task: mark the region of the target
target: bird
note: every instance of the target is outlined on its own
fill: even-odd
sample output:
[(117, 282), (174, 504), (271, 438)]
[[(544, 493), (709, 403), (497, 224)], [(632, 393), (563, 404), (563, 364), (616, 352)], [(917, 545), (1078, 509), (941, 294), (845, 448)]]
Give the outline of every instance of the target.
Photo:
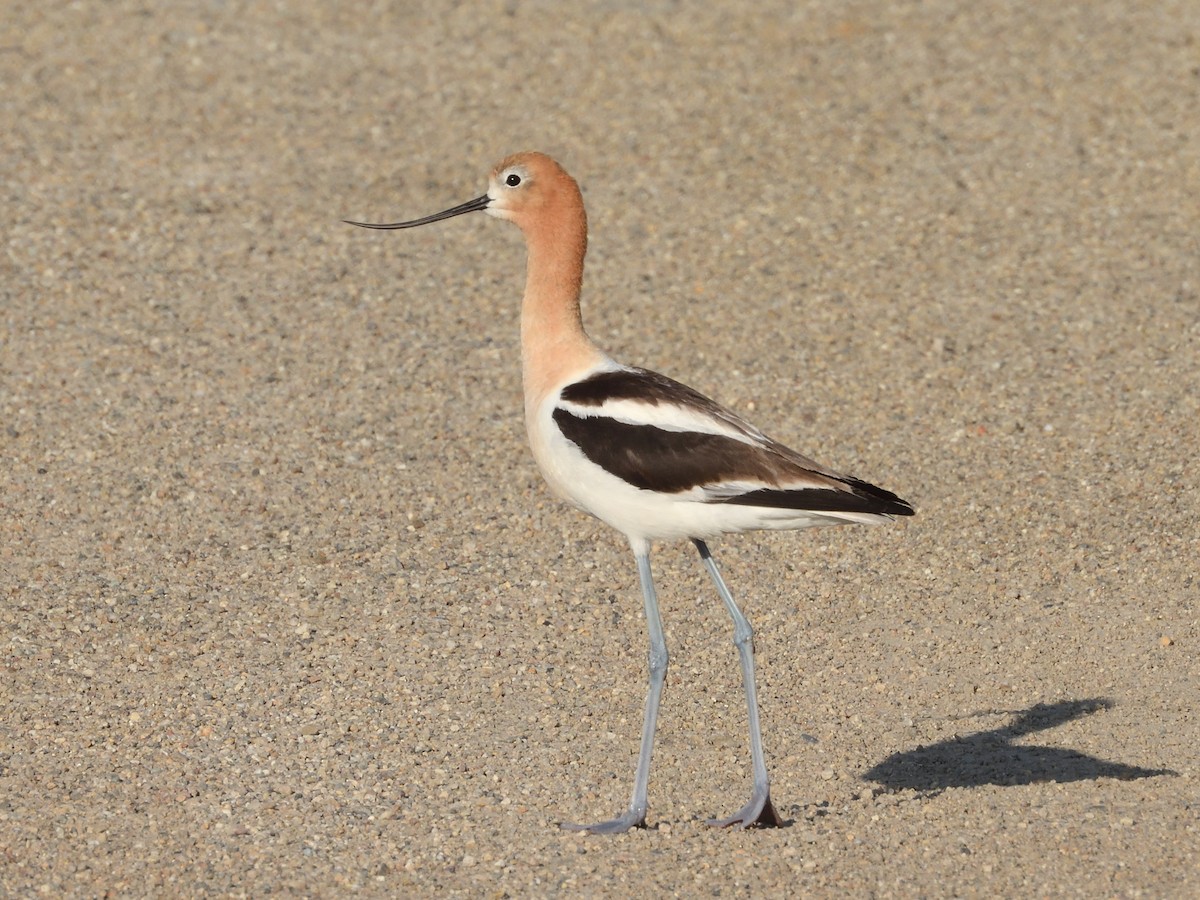
[(344, 222), (367, 229), (388, 230), (414, 228), (477, 211), (515, 224), (523, 232), (528, 256), (520, 319), (524, 411), (528, 440), (537, 465), (553, 493), (624, 535), (633, 554), (639, 577), (649, 641), (649, 685), (629, 807), (613, 818), (589, 824), (561, 823), (563, 829), (613, 835), (646, 827), (649, 776), (656, 721), (670, 660), (650, 563), (651, 542), (687, 540), (693, 544), (733, 623), (733, 641), (739, 656), (748, 715), (752, 786), (750, 800), (730, 816), (706, 820), (713, 827), (772, 827), (786, 824), (773, 805), (762, 743), (753, 654), (753, 629), (727, 587), (707, 542), (719, 536), (754, 530), (785, 530), (837, 524), (879, 524), (915, 513), (912, 506), (890, 491), (827, 468), (776, 441), (732, 411), (685, 384), (651, 370), (624, 365), (610, 357), (584, 331), (580, 306), (588, 231), (583, 197), (577, 182), (552, 158), (536, 151), (508, 155), (491, 170), (485, 195), (419, 219), (392, 223)]

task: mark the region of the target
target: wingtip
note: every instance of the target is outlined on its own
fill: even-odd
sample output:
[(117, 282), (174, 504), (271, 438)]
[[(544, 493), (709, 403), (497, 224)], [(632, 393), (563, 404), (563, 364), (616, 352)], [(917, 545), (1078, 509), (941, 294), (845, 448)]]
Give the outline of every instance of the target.
[(908, 517), (915, 515), (915, 509), (911, 504), (894, 493), (865, 481), (858, 479), (846, 479), (846, 482), (858, 496), (871, 500), (879, 505), (876, 509), (870, 511), (893, 517), (898, 516)]

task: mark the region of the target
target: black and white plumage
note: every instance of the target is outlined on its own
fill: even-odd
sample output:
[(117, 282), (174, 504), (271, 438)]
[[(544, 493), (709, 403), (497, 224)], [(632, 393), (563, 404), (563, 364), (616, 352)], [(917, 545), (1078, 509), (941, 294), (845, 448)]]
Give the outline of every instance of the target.
[(702, 538), (757, 529), (791, 529), (826, 524), (876, 524), (896, 515), (911, 515), (912, 507), (892, 493), (825, 468), (772, 439), (730, 411), (691, 388), (655, 372), (621, 366), (606, 359), (543, 399), (529, 428), (535, 454), (551, 486), (564, 497), (635, 540)]
[(520, 319), (526, 423), (532, 453), (549, 486), (560, 496), (626, 535), (636, 558), (649, 636), (649, 689), (630, 806), (613, 820), (564, 827), (609, 835), (644, 825), (647, 810), (649, 773), (656, 719), (668, 664), (668, 655), (649, 559), (651, 540), (691, 539), (732, 619), (746, 693), (753, 781), (750, 800), (731, 816), (709, 821), (716, 826), (781, 825), (772, 803), (761, 738), (754, 672), (752, 630), (726, 586), (705, 541), (714, 536), (756, 529), (796, 529), (829, 524), (876, 524), (914, 513), (911, 506), (889, 491), (837, 473), (776, 442), (732, 412), (689, 387), (657, 373), (616, 364), (593, 343), (582, 328), (579, 302), (587, 235), (586, 216), (578, 185), (556, 162), (540, 153), (522, 153), (505, 159), (492, 170), (486, 195), (445, 211), (408, 222), (364, 227), (388, 229), (413, 227), (478, 210), (516, 223), (525, 234), (529, 263)]
[[(645, 528), (651, 537), (700, 537), (759, 528), (794, 528), (811, 520), (811, 524), (877, 523), (889, 516), (912, 514), (911, 506), (892, 493), (856, 479), (838, 475), (768, 437), (735, 414), (686, 385), (650, 370), (617, 366), (603, 368), (562, 388), (550, 416), (561, 435), (591, 463), (638, 491), (648, 491), (677, 510), (680, 531), (663, 532), (628, 520), (618, 499), (611, 517), (599, 516), (628, 535)], [(713, 504), (724, 504), (756, 510), (709, 510)], [(583, 506), (594, 512), (594, 502)]]

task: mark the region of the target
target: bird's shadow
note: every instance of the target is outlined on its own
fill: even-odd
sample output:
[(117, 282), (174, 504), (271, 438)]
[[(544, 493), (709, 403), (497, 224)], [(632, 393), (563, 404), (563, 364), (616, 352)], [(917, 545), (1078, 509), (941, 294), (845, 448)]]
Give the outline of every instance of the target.
[(1114, 703), (1102, 697), (1036, 705), (1014, 713), (1016, 719), (1006, 726), (896, 753), (881, 762), (864, 774), (863, 778), (896, 790), (940, 791), (947, 788), (989, 785), (1015, 786), (1047, 782), (1061, 783), (1106, 778), (1130, 780), (1177, 773), (1167, 769), (1151, 769), (1103, 760), (1070, 749), (1019, 744), (1013, 742), (1035, 732), (1055, 727), (1076, 718), (1110, 708)]

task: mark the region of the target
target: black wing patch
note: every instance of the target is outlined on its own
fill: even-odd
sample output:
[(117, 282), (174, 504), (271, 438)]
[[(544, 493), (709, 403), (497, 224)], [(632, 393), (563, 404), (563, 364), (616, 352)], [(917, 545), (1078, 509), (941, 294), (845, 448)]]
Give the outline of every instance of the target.
[(677, 493), (720, 481), (743, 478), (762, 480), (761, 472), (751, 470), (746, 457), (747, 443), (726, 436), (693, 432), (670, 431), (653, 426), (626, 423), (604, 416), (577, 416), (562, 407), (554, 409), (553, 419), (565, 437), (577, 446), (591, 462), (638, 488), (667, 493)]
[(717, 405), (713, 401), (688, 386), (655, 372), (643, 369), (624, 368), (616, 370), (600, 372), (564, 387), (561, 394), (562, 400), (581, 406), (601, 406), (606, 402), (632, 399), (655, 405), (663, 401), (684, 406), (697, 406), (706, 410)]
[(747, 425), (715, 401), (691, 387), (652, 370), (633, 368), (624, 368), (617, 370), (600, 372), (580, 381), (568, 385), (561, 391), (561, 399), (574, 405), (599, 407), (610, 401), (634, 400), (654, 406), (664, 403), (693, 408), (741, 429)]

